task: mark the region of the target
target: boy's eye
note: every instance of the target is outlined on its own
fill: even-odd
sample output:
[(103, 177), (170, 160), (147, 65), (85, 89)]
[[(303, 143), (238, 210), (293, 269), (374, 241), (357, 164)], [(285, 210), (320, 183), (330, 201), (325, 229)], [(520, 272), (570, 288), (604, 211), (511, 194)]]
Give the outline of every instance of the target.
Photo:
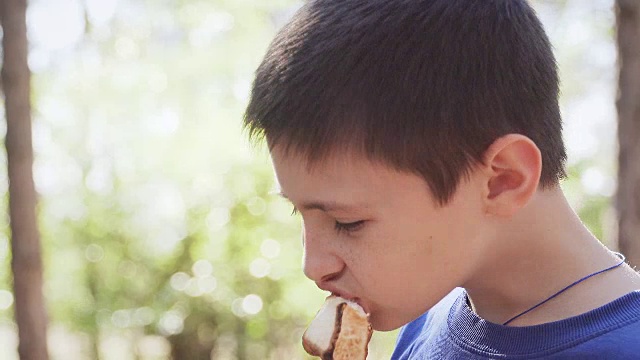
[[(354, 232), (358, 230), (364, 225), (365, 221), (366, 220), (361, 220), (359, 221), (352, 222), (348, 223), (345, 223), (337, 221), (335, 221), (335, 229), (338, 233), (343, 232), (350, 233)], [(292, 216), (300, 214), (299, 213), (298, 208), (294, 207), (293, 208), (291, 214)]]
[(365, 222), (364, 220), (359, 220), (361, 221), (357, 221), (349, 223), (343, 223), (336, 221), (335, 224), (335, 230), (339, 233), (343, 231), (349, 233), (351, 233), (361, 229)]

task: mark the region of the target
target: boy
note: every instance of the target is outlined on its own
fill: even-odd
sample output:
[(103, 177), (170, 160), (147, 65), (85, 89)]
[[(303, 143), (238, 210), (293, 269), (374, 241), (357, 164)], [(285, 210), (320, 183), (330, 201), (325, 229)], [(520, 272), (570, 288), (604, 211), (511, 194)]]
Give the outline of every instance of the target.
[(309, 0), (274, 40), (257, 72), (245, 123), (252, 137), (266, 137), (282, 193), (303, 216), (304, 272), (320, 288), (358, 302), (369, 314), (373, 329), (384, 331), (402, 327), (392, 359), (502, 359), (563, 358), (640, 359), (640, 278), (620, 257), (608, 250), (586, 229), (566, 201), (558, 182), (564, 178), (565, 149), (562, 141), (556, 65), (547, 36), (534, 12), (524, 0)]

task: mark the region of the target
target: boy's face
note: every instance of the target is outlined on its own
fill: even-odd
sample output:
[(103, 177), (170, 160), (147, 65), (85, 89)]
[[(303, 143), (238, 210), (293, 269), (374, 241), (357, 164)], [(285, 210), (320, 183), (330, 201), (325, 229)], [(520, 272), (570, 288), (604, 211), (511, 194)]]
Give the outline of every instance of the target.
[(291, 201), (303, 217), (304, 273), (321, 288), (354, 300), (361, 304), (370, 315), (371, 324), (375, 330), (393, 330), (413, 320), (434, 305), (456, 286), (461, 286), (471, 275), (483, 254), (483, 213), (481, 205), (480, 182), (472, 175), (468, 181), (461, 182), (455, 195), (449, 203), (442, 207), (436, 203), (423, 179), (415, 175), (396, 171), (389, 167), (354, 155), (333, 156), (309, 169), (308, 164), (301, 158), (292, 153), (286, 154), (277, 145), (272, 152), (273, 164), (282, 193)]

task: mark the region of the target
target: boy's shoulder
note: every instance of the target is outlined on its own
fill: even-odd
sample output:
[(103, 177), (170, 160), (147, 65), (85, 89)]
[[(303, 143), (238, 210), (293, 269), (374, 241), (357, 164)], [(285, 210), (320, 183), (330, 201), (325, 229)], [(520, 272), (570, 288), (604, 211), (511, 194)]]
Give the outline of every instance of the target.
[(640, 352), (640, 291), (635, 291), (599, 308), (575, 317), (551, 323), (526, 327), (507, 327), (487, 322), (473, 313), (466, 303), (466, 294), (463, 289), (456, 289), (428, 312), (404, 327), (399, 334), (396, 348), (392, 356), (392, 360), (411, 359), (476, 359), (503, 358), (534, 359), (538, 358), (555, 359), (578, 358), (583, 359), (596, 358), (637, 359)]

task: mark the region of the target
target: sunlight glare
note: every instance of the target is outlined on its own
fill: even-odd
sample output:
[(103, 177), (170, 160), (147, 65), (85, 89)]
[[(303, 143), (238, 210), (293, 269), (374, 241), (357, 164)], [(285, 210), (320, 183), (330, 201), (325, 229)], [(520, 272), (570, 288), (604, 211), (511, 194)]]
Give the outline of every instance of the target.
[(10, 308), (13, 304), (14, 300), (13, 294), (11, 292), (4, 290), (0, 290), (0, 310), (6, 310)]
[(61, 50), (72, 46), (81, 40), (84, 34), (85, 28), (84, 16), (82, 6), (78, 0), (50, 0), (33, 2), (28, 8), (27, 15), (27, 23), (29, 39), (34, 45), (45, 48), (49, 50)]

